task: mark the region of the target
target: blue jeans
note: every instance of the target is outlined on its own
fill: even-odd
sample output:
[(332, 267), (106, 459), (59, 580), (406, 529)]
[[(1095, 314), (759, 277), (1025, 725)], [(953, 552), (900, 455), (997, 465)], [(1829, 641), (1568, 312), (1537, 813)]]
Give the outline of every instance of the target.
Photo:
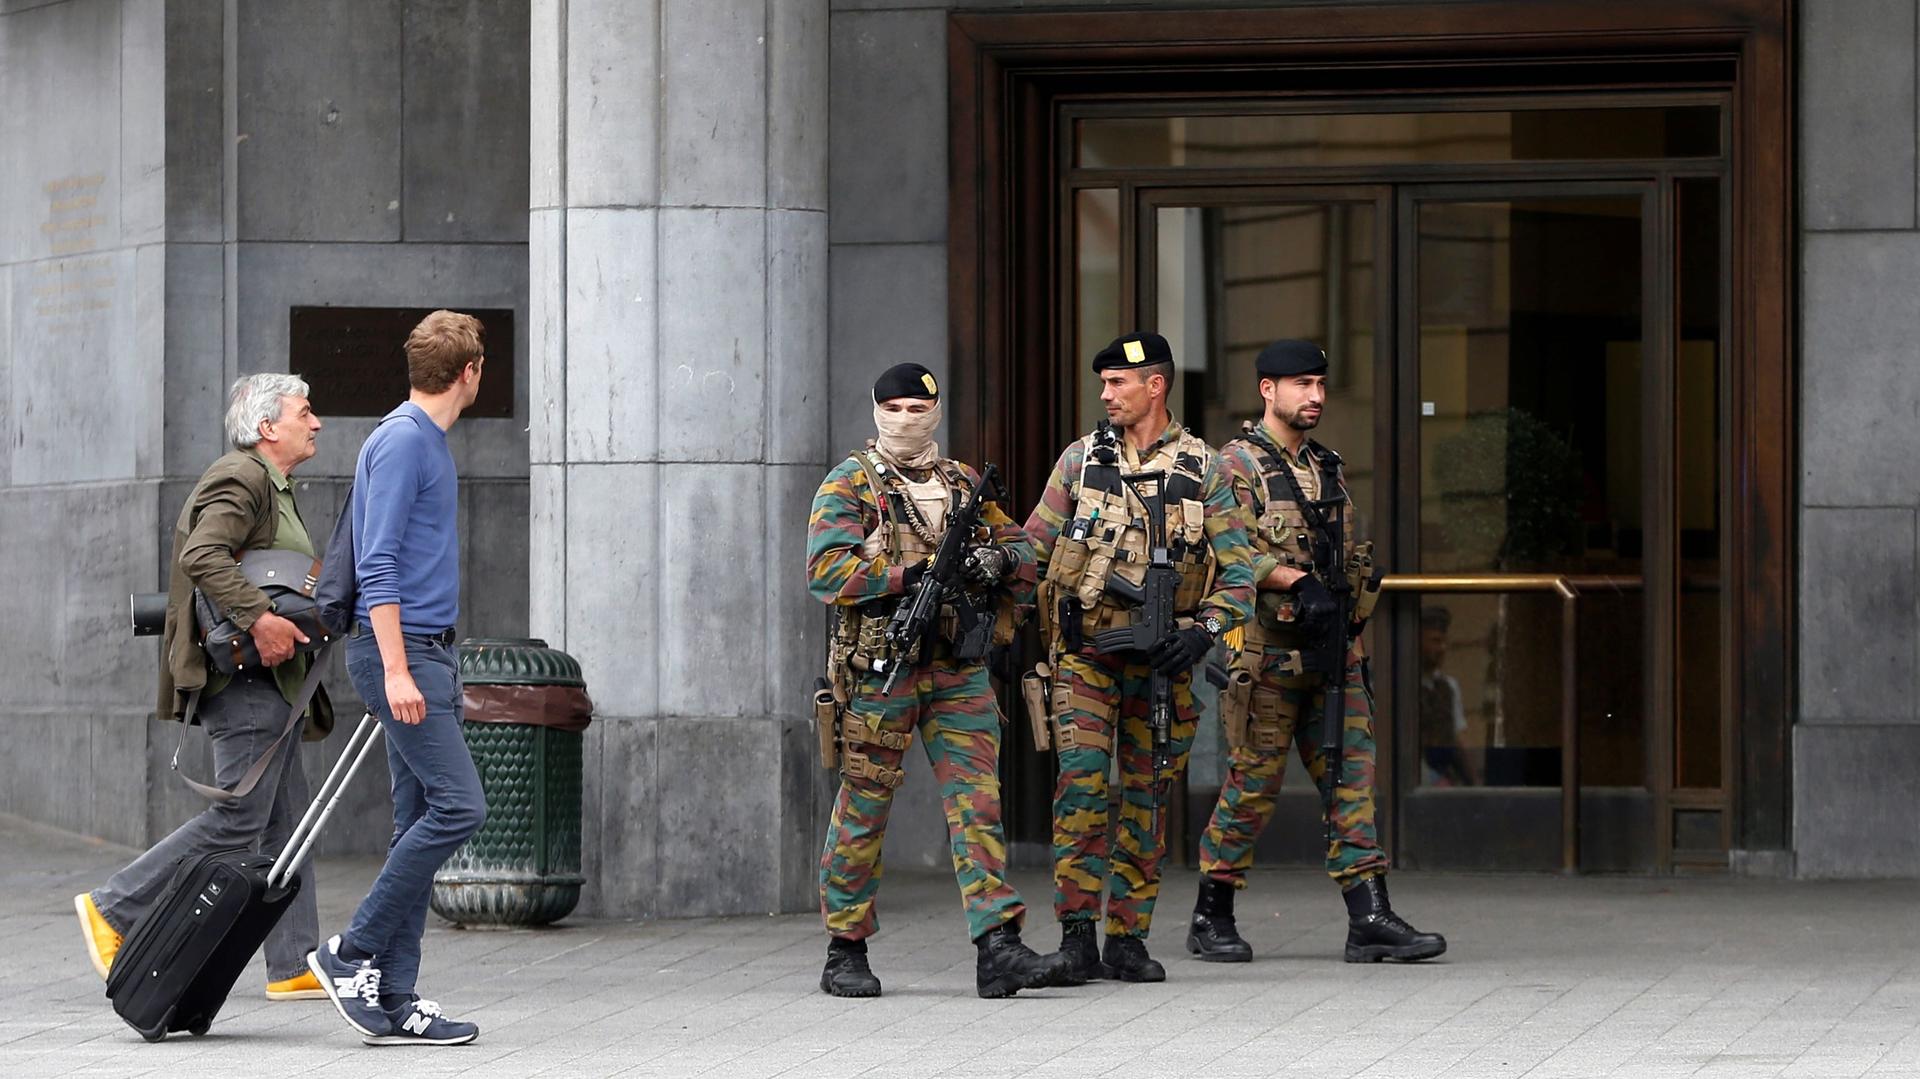
[(357, 691), (381, 722), (391, 775), (395, 826), (386, 863), (343, 934), (343, 941), (375, 956), (375, 964), (382, 972), (382, 995), (402, 996), (414, 992), (434, 872), (485, 822), (485, 802), (479, 777), (462, 732), (462, 687), (452, 647), (424, 637), (404, 635), (409, 670), (426, 704), (426, 718), (416, 726), (395, 722), (385, 699), (385, 669), (373, 634), (366, 632), (347, 641), (347, 671)]

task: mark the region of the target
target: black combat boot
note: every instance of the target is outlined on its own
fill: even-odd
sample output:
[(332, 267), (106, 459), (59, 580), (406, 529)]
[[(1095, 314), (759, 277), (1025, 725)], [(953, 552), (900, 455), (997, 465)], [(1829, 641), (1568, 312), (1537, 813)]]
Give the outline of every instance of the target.
[(1062, 985), (1076, 986), (1108, 978), (1111, 974), (1101, 961), (1095, 937), (1095, 923), (1089, 919), (1062, 922), (1062, 943), (1058, 954), (1067, 962)]
[(1233, 883), (1202, 875), (1200, 883), (1198, 897), (1186, 942), (1188, 951), (1203, 961), (1214, 962), (1250, 962), (1252, 958), (1251, 946), (1237, 933), (1233, 908), (1236, 888)]
[(1376, 962), (1386, 958), (1405, 961), (1426, 959), (1443, 955), (1447, 944), (1440, 934), (1419, 932), (1391, 910), (1384, 876), (1371, 876), (1345, 889), (1343, 894), (1349, 913), (1349, 933), (1344, 952), (1345, 962)]
[(1164, 967), (1148, 955), (1144, 939), (1136, 936), (1107, 936), (1103, 960), (1111, 976), (1127, 982), (1163, 982), (1166, 976)]
[(1068, 984), (1070, 961), (1058, 952), (1043, 957), (1022, 942), (1018, 928), (1008, 922), (977, 937), (977, 988), (979, 997), (991, 999), (1011, 996), (1021, 989), (1036, 988)]
[(838, 997), (877, 997), (881, 995), (881, 985), (868, 966), (866, 941), (834, 937), (830, 939), (826, 963), (820, 981), (822, 991)]

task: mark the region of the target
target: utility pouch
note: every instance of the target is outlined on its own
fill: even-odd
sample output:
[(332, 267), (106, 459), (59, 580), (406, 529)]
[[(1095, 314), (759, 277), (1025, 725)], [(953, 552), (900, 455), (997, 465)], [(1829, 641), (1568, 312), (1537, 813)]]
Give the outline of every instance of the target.
[(821, 766), (830, 770), (839, 766), (838, 719), (840, 708), (832, 687), (826, 678), (816, 678), (812, 706)]
[(1081, 583), (1081, 577), (1085, 572), (1091, 552), (1089, 545), (1083, 540), (1068, 539), (1063, 537), (1058, 541), (1048, 565), (1047, 580), (1071, 590), (1077, 590)]
[(1180, 505), (1180, 525), (1181, 537), (1187, 545), (1197, 545), (1204, 539), (1205, 506), (1203, 502), (1193, 499), (1182, 499)]
[(1223, 717), (1225, 742), (1229, 749), (1241, 749), (1247, 744), (1249, 718), (1254, 678), (1252, 672), (1240, 666), (1236, 665), (1229, 668), (1226, 687), (1222, 690), (1219, 699)]
[(1051, 749), (1051, 712), (1049, 700), (1050, 696), (1048, 681), (1052, 673), (1050, 666), (1043, 662), (1021, 676), (1021, 691), (1028, 717), (1035, 750), (1043, 753)]
[(1098, 605), (1104, 593), (1107, 580), (1113, 569), (1114, 555), (1110, 551), (1105, 550), (1091, 555), (1085, 569), (1078, 582), (1076, 596), (1082, 609), (1091, 609)]
[(860, 622), (855, 650), (855, 654), (865, 660), (868, 669), (872, 669), (875, 662), (894, 658), (893, 651), (886, 638), (887, 618), (866, 616)]
[(1370, 541), (1356, 545), (1347, 565), (1348, 579), (1355, 591), (1355, 601), (1350, 633), (1356, 635), (1363, 629), (1379, 600), (1382, 589), (1382, 573), (1374, 568), (1373, 545)]

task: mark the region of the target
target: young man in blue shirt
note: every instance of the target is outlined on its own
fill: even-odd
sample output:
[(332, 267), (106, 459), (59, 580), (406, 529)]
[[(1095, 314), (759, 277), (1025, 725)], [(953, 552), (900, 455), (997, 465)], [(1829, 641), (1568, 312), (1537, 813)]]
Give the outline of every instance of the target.
[(351, 505), (359, 595), (347, 650), (347, 671), (364, 702), (380, 717), (392, 779), (395, 829), (386, 863), (346, 929), (309, 954), (308, 962), (342, 1016), (369, 1044), (464, 1044), (477, 1038), (478, 1026), (449, 1019), (414, 992), (433, 874), (481, 825), (486, 813), (479, 777), (461, 731), (462, 689), (453, 642), (458, 610), (457, 474), (445, 433), (477, 396), (484, 364), (481, 324), (471, 316), (443, 310), (431, 313), (411, 332), (405, 346), (411, 394), (378, 425), (358, 454)]

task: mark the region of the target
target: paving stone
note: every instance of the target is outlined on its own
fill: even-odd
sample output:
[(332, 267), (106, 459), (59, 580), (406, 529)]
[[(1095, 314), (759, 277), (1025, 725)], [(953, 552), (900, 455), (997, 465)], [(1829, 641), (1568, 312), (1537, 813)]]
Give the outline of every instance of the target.
[[(459, 931), (433, 920), (426, 939), (422, 989), (483, 1028), (481, 1041), (456, 1053), (378, 1060), (397, 1075), (518, 1076), (932, 1077), (1205, 1075), (1330, 1077), (1855, 1076), (1920, 1076), (1920, 964), (1907, 943), (1920, 929), (1920, 882), (1516, 877), (1397, 873), (1395, 895), (1413, 921), (1449, 934), (1443, 961), (1409, 966), (1342, 964), (1343, 914), (1316, 872), (1256, 871), (1239, 901), (1241, 929), (1257, 950), (1254, 964), (1209, 966), (1182, 954), (1183, 918), (1195, 879), (1179, 870), (1167, 880), (1154, 952), (1170, 969), (1164, 985), (1100, 983), (985, 1002), (973, 994), (973, 954), (950, 876), (930, 871), (890, 872), (882, 892), (886, 927), (870, 947), (886, 995), (866, 1002), (826, 998), (815, 985), (825, 944), (815, 915), (633, 921), (571, 918), (555, 929), (520, 932)], [(0, 949), (10, 970), (37, 974), (0, 980), (0, 1075), (252, 1076), (366, 1067), (370, 1058), (323, 1004), (270, 1004), (259, 997), (260, 967), (244, 975), (210, 1037), (146, 1045), (111, 1014), (75, 937), (69, 897), (103, 878), (133, 853), (0, 815)], [(337, 929), (378, 868), (365, 858), (321, 862), (319, 880), (323, 933)], [(1028, 943), (1049, 951), (1059, 938), (1044, 910), (1045, 874), (1015, 872), (1015, 884), (1043, 905), (1027, 924)]]

